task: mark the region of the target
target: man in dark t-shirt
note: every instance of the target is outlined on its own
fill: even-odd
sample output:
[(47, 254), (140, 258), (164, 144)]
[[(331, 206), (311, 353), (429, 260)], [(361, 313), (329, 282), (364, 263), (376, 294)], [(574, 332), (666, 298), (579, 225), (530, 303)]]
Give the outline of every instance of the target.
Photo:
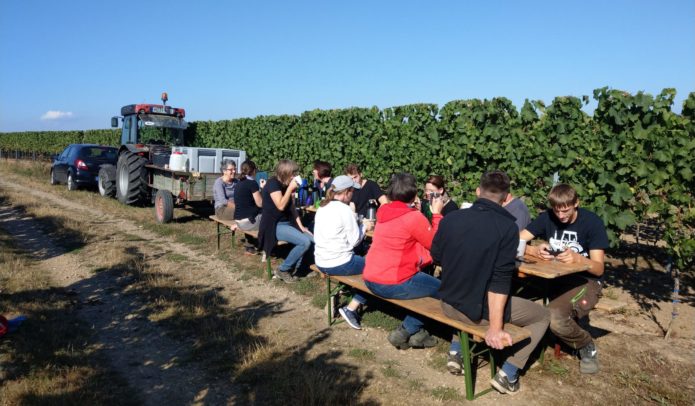
[(370, 200), (373, 200), (377, 207), (388, 202), (388, 200), (382, 190), (377, 183), (364, 177), (359, 167), (355, 164), (350, 164), (345, 167), (344, 173), (352, 178), (354, 182), (360, 184), (361, 188), (354, 190), (351, 202), (357, 214), (367, 218)]
[(588, 271), (578, 274), (568, 275), (553, 281), (549, 306), (551, 317), (550, 328), (553, 333), (566, 344), (579, 351), (581, 359), (580, 368), (581, 373), (596, 373), (599, 369), (597, 351), (591, 335), (577, 324), (576, 320), (586, 316), (598, 301), (602, 285), (605, 251), (610, 245), (603, 222), (597, 215), (590, 211), (580, 208), (577, 193), (569, 184), (558, 184), (551, 189), (548, 198), (551, 208), (540, 215), (520, 233), (520, 238), (527, 241), (537, 237), (549, 241), (536, 246), (527, 245), (526, 253), (548, 261), (555, 260), (565, 263), (582, 263), (589, 266)]

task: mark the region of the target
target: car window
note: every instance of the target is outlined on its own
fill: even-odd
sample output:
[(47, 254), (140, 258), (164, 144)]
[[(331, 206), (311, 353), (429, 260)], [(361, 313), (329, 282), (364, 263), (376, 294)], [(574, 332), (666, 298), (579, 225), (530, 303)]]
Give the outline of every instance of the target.
[(72, 146), (68, 146), (61, 154), (59, 157), (60, 160), (62, 160), (66, 159), (69, 155), (70, 151), (72, 150)]
[(80, 156), (86, 159), (92, 158), (95, 159), (105, 159), (112, 160), (116, 158), (116, 151), (114, 148), (102, 147), (86, 147), (81, 150)]

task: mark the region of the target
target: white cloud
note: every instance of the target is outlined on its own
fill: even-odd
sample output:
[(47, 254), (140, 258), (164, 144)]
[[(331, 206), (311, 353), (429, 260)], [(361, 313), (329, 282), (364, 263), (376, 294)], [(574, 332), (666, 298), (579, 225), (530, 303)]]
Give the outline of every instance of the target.
[(49, 110), (41, 116), (41, 120), (57, 120), (69, 118), (73, 117), (73, 113), (71, 112), (65, 112), (57, 110)]

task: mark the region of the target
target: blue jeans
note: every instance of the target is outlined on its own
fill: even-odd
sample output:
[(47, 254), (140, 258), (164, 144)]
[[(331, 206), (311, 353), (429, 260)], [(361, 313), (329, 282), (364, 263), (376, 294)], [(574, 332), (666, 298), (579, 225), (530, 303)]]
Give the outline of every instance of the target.
[[(347, 263), (334, 267), (330, 268), (318, 267), (321, 272), (330, 275), (345, 276), (362, 274), (365, 265), (365, 261), (364, 257), (353, 255), (351, 259)], [(366, 298), (355, 291), (353, 297), (354, 300), (361, 304), (366, 304)]]
[(283, 263), (279, 266), (279, 270), (283, 272), (290, 271), (291, 268), (297, 268), (300, 266), (303, 255), (310, 247), (313, 242), (313, 237), (309, 234), (303, 233), (296, 228), (291, 226), (289, 222), (279, 222), (276, 226), (276, 237), (278, 241), (285, 241), (294, 245)]
[[(419, 271), (408, 280), (400, 284), (382, 284), (366, 281), (364, 282), (370, 290), (375, 294), (384, 298), (395, 299), (412, 299), (424, 297), (433, 297), (438, 298), (438, 292), (441, 282), (440, 280), (432, 276)], [(420, 330), (425, 325), (421, 320), (408, 314), (404, 319), (402, 326), (411, 335)]]

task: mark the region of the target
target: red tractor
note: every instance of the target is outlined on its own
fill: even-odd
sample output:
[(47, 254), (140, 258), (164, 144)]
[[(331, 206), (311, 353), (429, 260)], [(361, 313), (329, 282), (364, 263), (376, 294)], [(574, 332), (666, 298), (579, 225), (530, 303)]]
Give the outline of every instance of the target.
[(213, 196), (212, 189), (215, 179), (221, 175), (221, 165), (232, 159), (238, 166), (246, 159), (245, 151), (188, 147), (184, 146), (184, 131), (189, 124), (184, 120), (185, 112), (184, 108), (175, 108), (165, 105), (168, 99), (167, 94), (162, 93), (162, 104), (131, 104), (121, 108), (121, 117), (113, 117), (111, 121), (112, 127), (118, 127), (119, 119), (122, 119), (121, 143), (117, 165), (103, 165), (99, 173), (99, 190), (102, 196), (116, 197), (120, 202), (129, 205), (141, 205), (153, 202), (155, 206), (155, 217), (158, 222), (165, 223), (172, 219), (174, 205), (189, 201), (212, 200)]

